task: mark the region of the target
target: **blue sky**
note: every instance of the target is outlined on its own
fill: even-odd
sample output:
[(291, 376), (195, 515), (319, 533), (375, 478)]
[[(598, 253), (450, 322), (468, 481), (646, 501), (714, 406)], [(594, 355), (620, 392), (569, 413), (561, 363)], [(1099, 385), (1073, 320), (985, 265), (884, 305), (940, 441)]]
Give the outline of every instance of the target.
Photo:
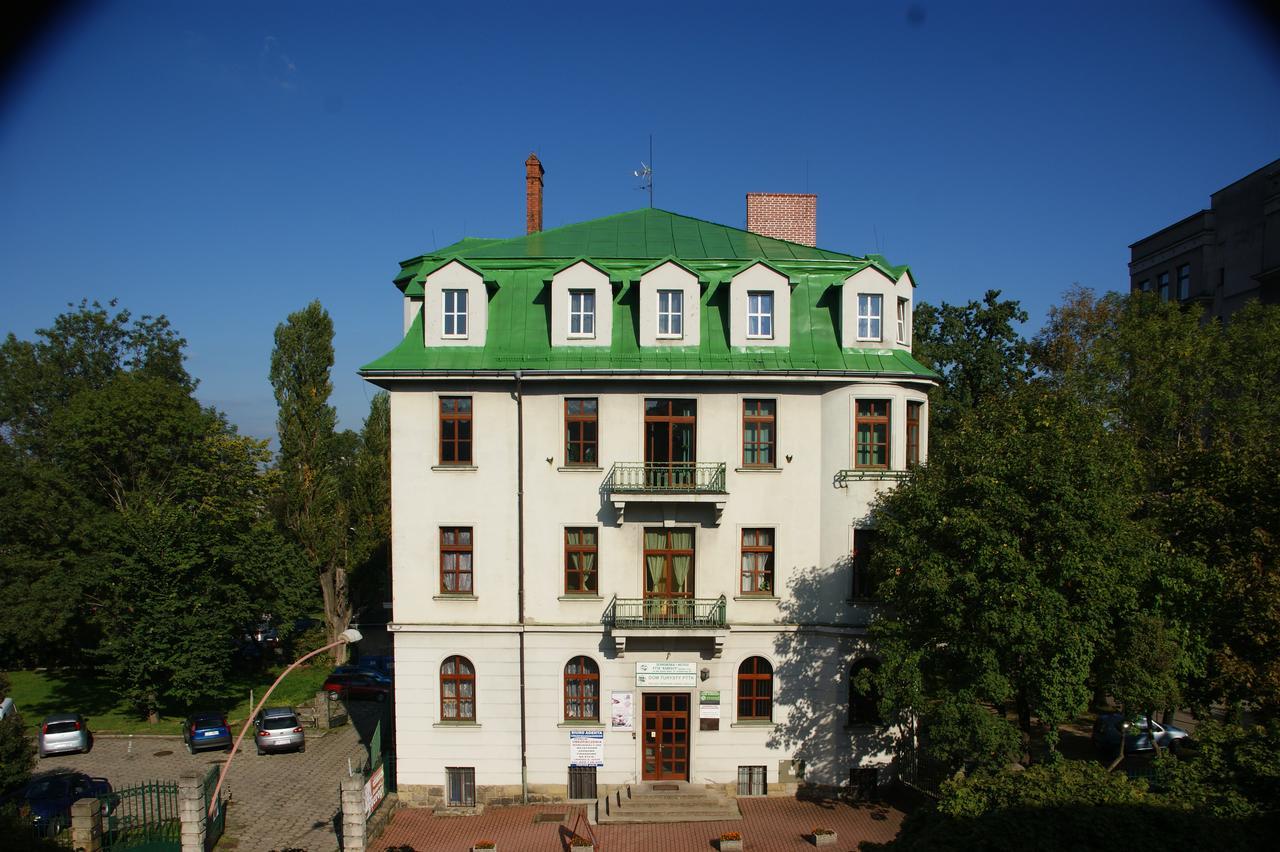
[(135, 313), (165, 313), (189, 342), (189, 368), (201, 381), (199, 395), (252, 435), (273, 436), (275, 412), (267, 376), (274, 326), (315, 297), (329, 310), (336, 324), (335, 401), (343, 426), (358, 428), (373, 391), (354, 372), (399, 340), (402, 308), (391, 280), (401, 260), (467, 236), (523, 234), (523, 159), (535, 149), (546, 165), (546, 227), (645, 206), (633, 174), (655, 136), (656, 206), (734, 226), (744, 225), (746, 191), (819, 193), (819, 245), (912, 264), (922, 300), (964, 302), (993, 287), (1024, 303), (1035, 329), (1062, 291), (1076, 282), (1101, 290), (1126, 287), (1127, 244), (1207, 205), (1209, 193), (1280, 156), (1280, 45), (1237, 7), (1223, 3), (787, 3), (487, 4), (287, 2), (132, 2), (94, 3), (46, 34), (0, 92), (0, 332), (29, 337), (72, 301), (116, 298)]

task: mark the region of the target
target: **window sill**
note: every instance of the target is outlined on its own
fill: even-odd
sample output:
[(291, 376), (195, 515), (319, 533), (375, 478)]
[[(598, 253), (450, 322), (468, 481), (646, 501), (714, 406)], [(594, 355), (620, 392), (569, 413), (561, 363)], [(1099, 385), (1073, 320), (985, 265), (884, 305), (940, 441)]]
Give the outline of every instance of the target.
[(432, 728), (478, 728), (482, 727), (480, 723), (473, 721), (440, 721), (442, 722), (433, 723)]
[(774, 466), (750, 466), (748, 467), (738, 467), (733, 470), (738, 473), (763, 473), (776, 474), (781, 472), (781, 468)]
[(596, 340), (596, 334), (573, 334), (571, 333), (565, 336), (567, 340)]
[(579, 465), (571, 465), (567, 466), (562, 466), (555, 468), (559, 472), (579, 472), (598, 473), (603, 472), (603, 468), (595, 466)]
[(444, 600), (457, 601), (477, 601), (478, 597), (474, 594), (470, 593), (444, 593), (433, 595), (433, 600), (440, 601)]
[(734, 728), (746, 728), (771, 729), (775, 727), (776, 723), (770, 720), (744, 720), (732, 722), (729, 727)]
[(869, 597), (850, 597), (845, 600), (846, 605), (853, 606), (858, 606), (873, 605), (877, 603), (877, 599)]
[(558, 600), (563, 601), (578, 601), (599, 602), (603, 600), (602, 596), (595, 594), (567, 594), (558, 596)]
[(557, 724), (556, 728), (594, 730), (604, 730), (606, 726), (601, 722), (593, 720), (583, 720), (581, 721), (564, 721)]
[(772, 335), (764, 336), (755, 336), (749, 335), (745, 338), (750, 341), (767, 341), (771, 342), (775, 339)]
[(772, 594), (740, 594), (733, 597), (734, 601), (758, 601), (771, 602), (775, 604), (780, 603), (780, 598)]
[(681, 334), (655, 334), (655, 340), (683, 340), (683, 335)]
[(478, 470), (478, 466), (471, 464), (446, 464), (442, 465), (433, 465), (430, 470), (437, 471), (474, 471)]

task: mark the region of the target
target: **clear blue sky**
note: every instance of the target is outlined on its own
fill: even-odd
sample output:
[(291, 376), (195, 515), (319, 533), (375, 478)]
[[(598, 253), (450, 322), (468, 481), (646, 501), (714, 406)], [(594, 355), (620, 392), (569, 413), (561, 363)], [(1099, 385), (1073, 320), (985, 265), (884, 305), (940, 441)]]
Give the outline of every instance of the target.
[(1280, 55), (1273, 31), (1223, 2), (1002, 4), (870, 2), (556, 4), (117, 1), (83, 9), (39, 41), (0, 94), (0, 329), (28, 338), (72, 301), (116, 298), (135, 313), (165, 313), (186, 338), (201, 400), (221, 408), (249, 435), (274, 435), (274, 405), (267, 377), (273, 329), (288, 313), (319, 297), (336, 324), (335, 400), (343, 426), (358, 428), (373, 390), (354, 371), (395, 344), (401, 334), (401, 305), (391, 281), (400, 260), (467, 236), (515, 236), (523, 233), (523, 159), (534, 149), (545, 162), (547, 228), (644, 206), (633, 175), (654, 134), (657, 207), (742, 227), (746, 191), (818, 192), (820, 246), (912, 264), (923, 300), (963, 302), (994, 287), (1023, 302), (1037, 328), (1046, 310), (1073, 281), (1101, 290), (1126, 287), (1127, 244), (1207, 205), (1209, 193), (1280, 156)]

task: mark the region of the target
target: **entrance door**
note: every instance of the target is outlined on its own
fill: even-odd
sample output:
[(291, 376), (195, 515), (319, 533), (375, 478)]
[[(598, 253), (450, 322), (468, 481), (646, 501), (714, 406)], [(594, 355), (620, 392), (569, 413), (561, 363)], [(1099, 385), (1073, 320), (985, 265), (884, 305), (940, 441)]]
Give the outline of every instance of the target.
[(696, 460), (695, 436), (696, 432), (696, 400), (645, 399), (645, 444), (646, 486), (655, 489), (687, 487), (694, 485), (694, 464)]
[(642, 780), (688, 780), (690, 695), (682, 693), (645, 693), (643, 697), (643, 747)]

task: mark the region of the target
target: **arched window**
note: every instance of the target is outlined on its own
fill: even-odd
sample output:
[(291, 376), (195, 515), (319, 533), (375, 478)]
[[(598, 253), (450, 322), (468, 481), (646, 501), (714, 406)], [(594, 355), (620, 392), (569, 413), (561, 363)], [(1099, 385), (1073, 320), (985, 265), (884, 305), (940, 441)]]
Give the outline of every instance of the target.
[(566, 665), (564, 671), (564, 716), (566, 720), (599, 720), (599, 669), (595, 661), (586, 656), (579, 656), (571, 659)]
[(455, 655), (444, 659), (440, 671), (441, 721), (463, 721), (474, 722), (476, 717), (475, 706), (475, 676), (473, 664), (464, 657)]
[(879, 662), (870, 658), (854, 662), (849, 672), (849, 726), (877, 726), (882, 724), (879, 710), (880, 692), (872, 680), (879, 669)]
[(767, 660), (761, 657), (750, 657), (743, 661), (738, 670), (738, 720), (759, 720), (770, 721), (772, 716), (773, 668)]

